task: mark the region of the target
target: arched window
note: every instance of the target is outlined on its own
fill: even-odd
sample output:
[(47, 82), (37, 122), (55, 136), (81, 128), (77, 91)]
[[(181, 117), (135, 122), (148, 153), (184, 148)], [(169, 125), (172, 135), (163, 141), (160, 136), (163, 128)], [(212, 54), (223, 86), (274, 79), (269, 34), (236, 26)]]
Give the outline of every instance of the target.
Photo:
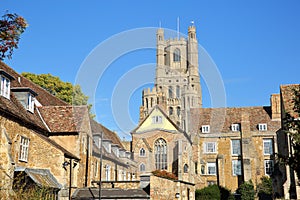
[(148, 98), (146, 98), (146, 108), (148, 108)]
[(145, 170), (145, 165), (142, 163), (141, 163), (139, 168), (140, 170), (140, 172), (144, 172)]
[(173, 115), (173, 108), (171, 107), (169, 107), (169, 114), (170, 116)]
[(146, 149), (142, 148), (141, 147), (139, 155), (142, 157), (146, 156), (145, 155), (145, 150)]
[(157, 104), (159, 104), (159, 97), (157, 97)]
[(183, 169), (184, 173), (188, 173), (188, 165), (186, 163), (184, 166), (184, 171)]
[(153, 98), (151, 96), (150, 105), (151, 109), (153, 106)]
[(179, 49), (175, 49), (173, 53), (173, 61), (176, 62), (180, 62), (181, 57), (180, 52), (180, 50)]
[(173, 98), (173, 91), (172, 86), (169, 86), (169, 91), (168, 89), (169, 97), (169, 98)]
[(165, 140), (161, 138), (155, 141), (155, 163), (156, 169), (162, 170), (166, 170), (167, 168), (167, 144)]
[(176, 109), (177, 115), (179, 118), (180, 114), (180, 109), (179, 105)]
[(180, 86), (177, 85), (176, 88), (176, 98), (180, 98)]

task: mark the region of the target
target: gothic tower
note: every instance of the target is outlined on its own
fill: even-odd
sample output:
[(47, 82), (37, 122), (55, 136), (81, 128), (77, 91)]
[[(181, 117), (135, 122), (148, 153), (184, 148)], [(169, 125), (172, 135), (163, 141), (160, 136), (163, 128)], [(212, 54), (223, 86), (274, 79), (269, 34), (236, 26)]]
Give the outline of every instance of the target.
[(152, 90), (148, 88), (143, 91), (143, 104), (140, 110), (140, 120), (142, 120), (151, 110), (157, 103), (166, 112), (172, 121), (186, 131), (188, 130), (189, 112), (190, 108), (202, 107), (202, 98), (199, 73), (198, 68), (198, 44), (196, 36), (196, 30), (195, 26), (190, 26), (188, 29), (188, 38), (172, 38), (165, 40), (164, 35), (164, 30), (160, 28), (157, 31), (156, 39), (157, 37), (156, 66), (155, 86)]

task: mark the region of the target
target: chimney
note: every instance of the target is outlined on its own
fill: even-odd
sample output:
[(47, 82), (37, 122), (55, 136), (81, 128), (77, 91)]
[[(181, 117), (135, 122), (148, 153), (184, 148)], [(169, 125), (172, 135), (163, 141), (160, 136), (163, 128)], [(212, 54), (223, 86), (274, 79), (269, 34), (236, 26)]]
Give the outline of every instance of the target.
[(271, 108), (271, 112), (272, 120), (280, 120), (281, 118), (281, 109), (280, 98), (280, 94), (272, 94), (270, 100)]

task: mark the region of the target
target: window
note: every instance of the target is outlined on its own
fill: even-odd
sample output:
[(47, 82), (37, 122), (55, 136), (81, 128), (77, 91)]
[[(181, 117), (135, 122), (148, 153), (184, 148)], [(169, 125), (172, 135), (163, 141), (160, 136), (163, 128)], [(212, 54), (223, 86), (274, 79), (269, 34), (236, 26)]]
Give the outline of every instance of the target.
[(142, 162), (142, 164), (140, 164), (140, 172), (144, 172), (145, 170), (145, 166)]
[(231, 140), (231, 148), (232, 152), (231, 150), (232, 155), (234, 155), (239, 156), (240, 154), (240, 140)]
[(169, 114), (170, 116), (173, 115), (173, 107), (169, 107)]
[(98, 162), (96, 160), (94, 167), (94, 177), (97, 177), (98, 171)]
[(202, 133), (210, 133), (210, 126), (208, 125), (203, 125), (201, 129), (202, 131)]
[(181, 60), (180, 56), (181, 58), (180, 51), (179, 49), (175, 49), (173, 55), (173, 61), (176, 62), (180, 62), (180, 58)]
[(204, 175), (205, 173), (205, 165), (201, 165), (201, 174)]
[(207, 153), (216, 153), (216, 143), (214, 142), (207, 142), (205, 143), (204, 144), (204, 152)]
[(119, 180), (121, 181), (123, 177), (123, 175), (122, 177), (123, 171), (121, 170), (119, 170)]
[(188, 165), (186, 163), (184, 166), (184, 171), (183, 169), (184, 173), (188, 173)]
[(161, 124), (162, 122), (162, 116), (153, 116), (152, 119), (152, 124)]
[(240, 124), (232, 124), (231, 126), (231, 130), (235, 132), (241, 131), (240, 130)]
[(216, 175), (216, 163), (207, 163), (207, 171), (209, 175)]
[(1, 86), (0, 95), (2, 96), (9, 99), (10, 97), (10, 80), (7, 78), (3, 76), (0, 76), (1, 80), (0, 88)]
[(266, 160), (264, 161), (265, 169), (265, 174), (268, 175), (272, 175), (272, 174), (274, 170), (274, 161), (272, 160)]
[(264, 155), (272, 155), (273, 153), (273, 143), (272, 139), (264, 139), (263, 141), (263, 145)]
[(195, 162), (195, 174), (198, 174), (198, 164), (199, 163)]
[(157, 140), (156, 139), (155, 146), (155, 163), (156, 169), (162, 170), (166, 170), (167, 168), (167, 144), (165, 140), (161, 138)]
[(176, 88), (176, 98), (180, 98), (180, 86), (177, 85)]
[(212, 185), (216, 185), (216, 181), (207, 181), (207, 185), (209, 186)]
[(267, 131), (267, 124), (258, 124), (258, 127), (259, 131)]
[(232, 168), (233, 176), (241, 175), (241, 161), (239, 160), (233, 160), (232, 163)]
[(28, 93), (28, 105), (27, 110), (28, 110), (33, 113), (34, 111), (34, 98), (32, 94), (30, 93)]
[(168, 89), (169, 97), (169, 98), (173, 98), (173, 91), (172, 86), (169, 86), (169, 91)]
[(19, 160), (22, 161), (26, 161), (27, 163), (28, 159), (29, 143), (29, 139), (22, 136), (21, 135), (20, 148)]
[(105, 167), (105, 176), (106, 180), (105, 178), (106, 181), (110, 181), (110, 171), (111, 173), (110, 167), (111, 166), (107, 165)]
[(142, 148), (140, 150), (140, 157), (145, 157), (145, 150), (146, 149)]
[(176, 111), (177, 113), (178, 118), (180, 115), (180, 107), (178, 106), (176, 110), (178, 111)]

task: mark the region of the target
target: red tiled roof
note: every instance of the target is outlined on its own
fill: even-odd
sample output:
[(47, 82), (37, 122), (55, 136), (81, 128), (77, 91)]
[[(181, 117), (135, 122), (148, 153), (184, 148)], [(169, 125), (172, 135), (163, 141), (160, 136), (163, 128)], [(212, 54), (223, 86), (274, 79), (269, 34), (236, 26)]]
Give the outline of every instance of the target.
[(39, 108), (38, 108), (44, 120), (48, 126), (51, 131), (52, 132), (56, 133), (61, 132), (61, 133), (74, 132), (79, 132), (81, 127), (82, 122), (85, 115), (88, 115), (88, 110), (87, 106), (44, 106)]
[(267, 123), (269, 131), (277, 131), (280, 127), (280, 121), (273, 121), (271, 118), (271, 107), (252, 107), (230, 108), (199, 108), (191, 109), (191, 116), (192, 132), (198, 133), (202, 125), (210, 125), (210, 132), (220, 132), (225, 133), (231, 131), (231, 124), (238, 123), (242, 123), (242, 115), (249, 115), (250, 131), (254, 131), (258, 130), (257, 127), (259, 123)]

